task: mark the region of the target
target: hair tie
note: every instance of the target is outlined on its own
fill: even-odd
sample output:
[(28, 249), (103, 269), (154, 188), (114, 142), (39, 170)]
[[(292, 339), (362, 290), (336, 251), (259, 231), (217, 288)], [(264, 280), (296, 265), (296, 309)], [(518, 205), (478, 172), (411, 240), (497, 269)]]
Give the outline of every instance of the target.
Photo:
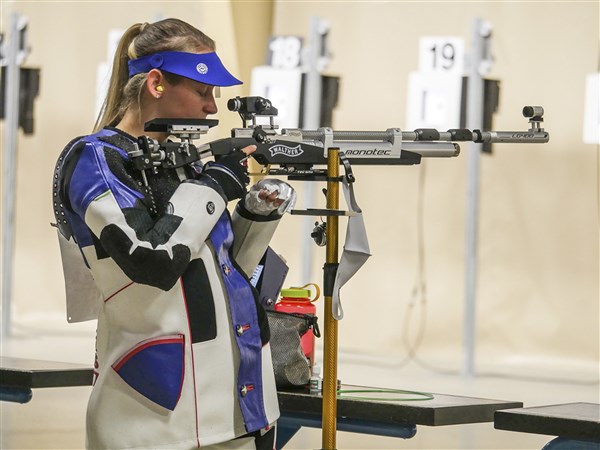
[(132, 60), (137, 58), (137, 53), (135, 50), (135, 42), (137, 38), (149, 24), (148, 22), (145, 22), (140, 24), (139, 29), (137, 34), (131, 41), (127, 48), (127, 56), (128, 56), (130, 60)]
[(137, 58), (137, 56), (135, 52), (135, 45), (134, 47), (135, 37), (130, 43), (127, 48), (127, 55), (130, 60), (133, 60)]

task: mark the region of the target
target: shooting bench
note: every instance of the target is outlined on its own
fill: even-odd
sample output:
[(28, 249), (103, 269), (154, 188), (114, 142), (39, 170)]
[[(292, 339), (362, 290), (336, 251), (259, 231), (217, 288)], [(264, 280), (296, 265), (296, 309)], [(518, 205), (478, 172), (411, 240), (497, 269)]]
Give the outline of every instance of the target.
[[(434, 398), (420, 401), (396, 401), (348, 398), (340, 397), (337, 401), (337, 430), (408, 439), (416, 435), (416, 425), (437, 426), (492, 422), (496, 411), (509, 408), (519, 408), (523, 406), (523, 402), (514, 402), (450, 395), (432, 394)], [(284, 391), (280, 390), (278, 394), (281, 413), (277, 426), (277, 448), (282, 448), (302, 426), (320, 428), (322, 417), (322, 396), (312, 395), (302, 391)], [(341, 386), (342, 391), (370, 388), (354, 386)]]
[[(416, 435), (416, 425), (434, 426), (467, 424), (493, 421), (495, 412), (502, 409), (522, 407), (523, 403), (438, 394), (433, 394), (433, 399), (420, 401), (401, 402), (395, 401), (361, 400), (341, 397), (338, 401), (337, 429), (344, 431), (408, 439)], [(0, 357), (0, 400), (22, 403), (28, 403), (32, 398), (32, 389), (41, 388), (87, 386), (91, 385), (93, 377), (93, 368), (77, 364), (6, 357)], [(278, 422), (278, 448), (283, 448), (286, 444), (301, 427), (309, 427), (320, 428), (322, 417), (322, 395), (312, 395), (303, 390), (279, 390), (279, 401), (281, 416)], [(342, 386), (344, 390), (358, 388), (355, 386)]]
[(64, 387), (91, 386), (93, 378), (93, 371), (91, 367), (75, 364), (60, 362), (25, 359), (9, 357), (0, 357), (0, 401), (7, 401), (21, 403), (28, 403), (32, 397), (32, 389), (37, 388)]
[(600, 450), (600, 404), (590, 403), (569, 403), (563, 404), (496, 411), (494, 419), (494, 427), (498, 429), (519, 432), (558, 436), (545, 446), (543, 450)]

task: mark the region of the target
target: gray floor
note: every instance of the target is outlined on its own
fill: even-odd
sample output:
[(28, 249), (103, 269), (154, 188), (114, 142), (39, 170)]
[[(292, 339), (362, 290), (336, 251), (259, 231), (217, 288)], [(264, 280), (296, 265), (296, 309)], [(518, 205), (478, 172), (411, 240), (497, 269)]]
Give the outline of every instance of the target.
[[(527, 407), (572, 402), (589, 402), (600, 403), (599, 383), (546, 382), (505, 377), (478, 376), (471, 380), (457, 375), (441, 374), (421, 367), (413, 362), (401, 368), (385, 366), (374, 361), (366, 362), (359, 357), (340, 354), (338, 374), (345, 384), (356, 384), (506, 400), (522, 401)], [(84, 429), (86, 402), (91, 388), (35, 389), (32, 401), (24, 405), (0, 402), (0, 449), (79, 449), (84, 447), (85, 438)], [(337, 448), (342, 449), (541, 449), (552, 437), (494, 430), (492, 423), (439, 427), (418, 426), (416, 437), (406, 440), (341, 432), (337, 432)], [(41, 331), (34, 328), (15, 327), (14, 337), (2, 341), (0, 355), (89, 364), (93, 355), (93, 330), (90, 324), (75, 324), (66, 332), (61, 328)], [(321, 429), (306, 429), (300, 431), (285, 448), (294, 449), (312, 449), (321, 447)]]

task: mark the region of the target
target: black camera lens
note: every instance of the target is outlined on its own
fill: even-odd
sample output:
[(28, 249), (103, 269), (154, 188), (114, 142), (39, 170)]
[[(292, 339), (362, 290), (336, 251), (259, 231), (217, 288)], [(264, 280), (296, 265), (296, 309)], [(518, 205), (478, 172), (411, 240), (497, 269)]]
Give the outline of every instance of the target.
[(277, 115), (277, 109), (273, 107), (272, 103), (267, 99), (258, 96), (246, 97), (241, 97), (237, 96), (227, 101), (227, 105), (228, 109), (239, 113), (249, 118), (255, 115), (260, 115), (273, 116)]
[(227, 104), (228, 110), (233, 111), (240, 111), (240, 110), (242, 106), (241, 98), (237, 97), (229, 100), (228, 100)]
[(543, 107), (539, 106), (525, 106), (522, 112), (524, 117), (529, 118), (535, 117), (539, 117), (543, 116), (544, 112), (544, 111)]

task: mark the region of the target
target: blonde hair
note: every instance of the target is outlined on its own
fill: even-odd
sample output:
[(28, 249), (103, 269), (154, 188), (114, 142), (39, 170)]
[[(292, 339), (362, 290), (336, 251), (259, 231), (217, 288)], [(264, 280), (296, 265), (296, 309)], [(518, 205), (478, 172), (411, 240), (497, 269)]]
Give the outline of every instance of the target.
[[(112, 71), (107, 95), (94, 127), (95, 132), (106, 126), (115, 126), (122, 118), (126, 110), (131, 107), (140, 108), (142, 89), (148, 73), (141, 73), (129, 78), (128, 61), (134, 59), (151, 54), (164, 51), (173, 51), (196, 52), (215, 51), (216, 47), (215, 42), (209, 37), (194, 27), (179, 19), (169, 18), (151, 24), (145, 23), (134, 24), (126, 30), (119, 43), (114, 57)], [(176, 84), (180, 78), (176, 75), (162, 72), (169, 83)]]

